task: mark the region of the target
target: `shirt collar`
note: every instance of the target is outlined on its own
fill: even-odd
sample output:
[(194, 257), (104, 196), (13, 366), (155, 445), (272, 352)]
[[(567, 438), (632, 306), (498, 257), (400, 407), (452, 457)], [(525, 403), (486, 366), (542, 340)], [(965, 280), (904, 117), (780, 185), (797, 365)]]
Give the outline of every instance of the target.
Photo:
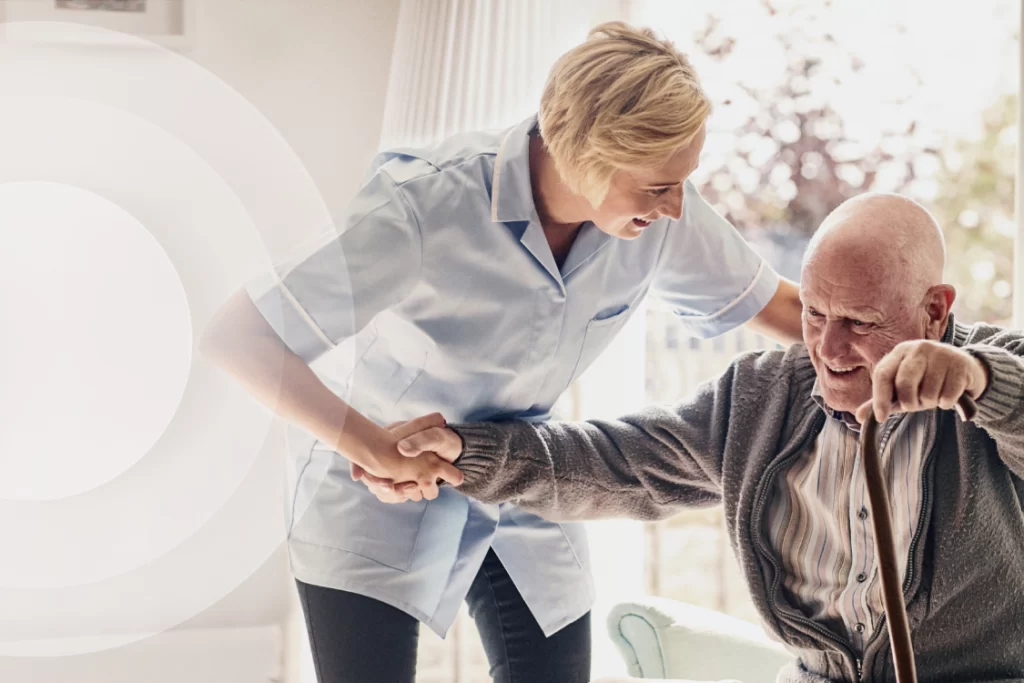
[(491, 198), (492, 220), (496, 222), (536, 221), (536, 212), (531, 184), (529, 159), (530, 135), (538, 127), (538, 117), (534, 114), (507, 132), (498, 151), (492, 178), (492, 194)]
[[(859, 433), (860, 429), (860, 425), (852, 414), (845, 412), (832, 409), (825, 404), (822, 394), (819, 380), (816, 378), (812, 388), (811, 395), (816, 404), (830, 417), (841, 422), (854, 431)], [(947, 327), (940, 342), (948, 344), (953, 343), (955, 327), (954, 315), (950, 313)]]

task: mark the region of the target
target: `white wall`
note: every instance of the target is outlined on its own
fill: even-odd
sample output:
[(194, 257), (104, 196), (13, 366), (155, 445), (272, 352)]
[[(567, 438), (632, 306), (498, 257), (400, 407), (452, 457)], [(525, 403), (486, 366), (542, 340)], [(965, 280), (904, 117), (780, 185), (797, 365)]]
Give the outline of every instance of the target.
[(195, 0), (195, 46), (184, 53), (234, 87), (269, 118), (301, 157), (335, 216), (343, 210), (360, 184), (378, 146), (400, 0)]
[[(378, 145), (399, 6), (398, 0), (194, 0), (194, 34), (183, 54), (224, 81), (253, 104), (297, 153), (332, 214), (340, 215), (359, 186)], [(273, 526), (281, 516), (281, 467), (275, 463), (269, 438), (267, 450), (246, 470), (253, 476), (241, 483), (230, 503), (202, 524), (206, 536), (234, 524), (235, 536), (245, 535), (245, 524)], [(190, 620), (190, 625), (245, 626), (250, 621), (262, 621), (285, 600), (294, 600), (294, 592), (285, 574), (282, 555), (276, 555), (230, 598)], [(131, 192), (94, 175), (80, 184), (125, 207), (151, 230), (158, 222), (173, 223), (190, 202), (173, 203), (173, 186), (150, 186), (148, 193)], [(75, 615), (91, 628), (94, 612), (126, 630), (159, 610), (157, 594), (132, 604), (98, 604), (102, 597), (124, 593), (112, 586), (126, 577), (112, 578), (109, 592), (95, 591), (81, 601), (97, 608)], [(319, 227), (297, 208), (292, 222), (287, 211), (259, 226), (271, 254), (299, 241)], [(79, 186), (74, 171), (23, 156), (0, 165), (0, 183), (37, 178)], [(113, 59), (117, 64), (146, 53), (56, 45), (37, 60), (72, 58), (101, 74)], [(214, 271), (205, 255), (215, 250), (194, 245), (195, 253), (180, 253), (169, 240), (162, 244), (175, 262), (184, 281), (191, 281), (202, 266)], [(137, 572), (139, 584), (151, 592), (155, 569), (187, 554), (178, 547)], [(46, 638), (45, 623), (61, 623), (62, 606), (53, 601), (34, 610), (41, 638)], [(204, 314), (201, 302), (191, 301), (196, 332)], [(162, 159), (145, 157), (138, 166), (151, 169), (161, 166)], [(0, 0), (0, 21), (7, 6), (40, 0)], [(74, 85), (86, 94), (94, 86), (87, 75)], [(4, 615), (14, 631), (19, 629), (16, 612)], [(146, 62), (132, 65), (138, 73), (151, 74)], [(237, 149), (237, 164), (246, 164), (245, 149)], [(210, 216), (200, 216), (201, 224), (220, 225)], [(226, 459), (208, 464), (211, 471), (219, 468)], [(262, 165), (246, 170), (258, 176)], [(85, 683), (102, 680), (82, 677)], [(9, 67), (4, 78), (13, 79)], [(116, 101), (118, 93), (105, 93)], [(103, 330), (88, 330), (99, 336)]]

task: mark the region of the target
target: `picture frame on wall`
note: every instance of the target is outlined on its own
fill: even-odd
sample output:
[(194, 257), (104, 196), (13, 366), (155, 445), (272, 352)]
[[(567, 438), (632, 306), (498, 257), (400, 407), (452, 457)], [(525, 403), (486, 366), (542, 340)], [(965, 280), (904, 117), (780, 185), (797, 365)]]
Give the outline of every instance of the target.
[[(0, 22), (41, 21), (67, 22), (104, 28), (139, 37), (170, 49), (185, 50), (191, 47), (194, 31), (194, 0), (0, 0)], [(102, 36), (85, 42), (103, 42)]]
[(88, 10), (111, 11), (146, 12), (146, 0), (54, 0), (55, 7), (58, 9), (75, 9)]

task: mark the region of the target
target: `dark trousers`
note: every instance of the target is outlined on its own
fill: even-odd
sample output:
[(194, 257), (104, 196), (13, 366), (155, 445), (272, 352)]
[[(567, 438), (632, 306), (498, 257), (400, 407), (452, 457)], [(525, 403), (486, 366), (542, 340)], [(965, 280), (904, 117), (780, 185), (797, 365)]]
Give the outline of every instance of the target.
[[(297, 582), (319, 683), (415, 683), (419, 624), (414, 618), (391, 606), (358, 594)], [(473, 583), (466, 600), (481, 637), (490, 665), (490, 675), (495, 683), (586, 683), (590, 682), (591, 632), (589, 613), (551, 636), (546, 638), (496, 554), (491, 549)]]

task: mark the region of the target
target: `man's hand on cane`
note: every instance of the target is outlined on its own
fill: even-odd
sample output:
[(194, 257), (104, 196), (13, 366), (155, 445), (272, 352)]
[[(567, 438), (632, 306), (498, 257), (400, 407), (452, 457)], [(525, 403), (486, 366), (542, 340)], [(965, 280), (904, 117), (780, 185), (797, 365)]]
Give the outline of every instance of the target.
[(877, 364), (872, 379), (872, 400), (861, 405), (856, 414), (857, 421), (863, 424), (873, 406), (876, 420), (880, 423), (896, 412), (913, 412), (940, 408), (946, 410), (953, 409), (964, 394), (978, 400), (988, 386), (989, 377), (987, 368), (979, 359), (967, 351), (947, 344), (925, 340), (916, 340), (900, 343)]

